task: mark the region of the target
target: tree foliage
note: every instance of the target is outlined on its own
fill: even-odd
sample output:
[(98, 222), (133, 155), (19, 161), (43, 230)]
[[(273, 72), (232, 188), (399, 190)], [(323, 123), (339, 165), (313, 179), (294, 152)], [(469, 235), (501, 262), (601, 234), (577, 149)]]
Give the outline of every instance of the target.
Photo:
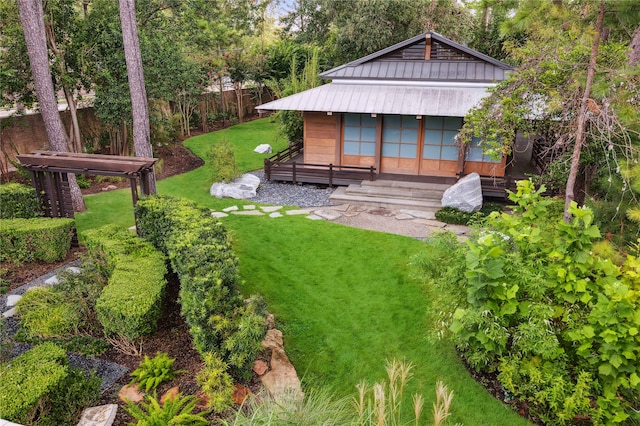
[[(514, 18), (504, 24), (505, 28), (524, 32), (527, 40), (520, 44), (515, 41), (508, 43), (507, 48), (518, 68), (506, 80), (498, 85), (490, 96), (484, 99), (479, 108), (470, 112), (461, 133), (461, 140), (466, 143), (474, 136), (480, 137), (485, 151), (497, 157), (510, 153), (516, 132), (522, 129), (526, 134), (539, 135), (550, 160), (561, 161), (566, 158), (563, 154), (573, 152), (576, 141), (592, 154), (582, 159), (581, 167), (588, 191), (589, 179), (597, 172), (610, 175), (618, 173), (626, 161), (638, 161), (638, 117), (640, 97), (633, 95), (640, 90), (639, 67), (628, 67), (627, 54), (633, 29), (619, 22), (616, 27), (598, 29), (597, 17), (626, 12), (615, 2), (547, 2), (527, 1), (522, 3)], [(568, 183), (566, 191), (568, 202), (574, 188), (569, 179), (570, 166), (561, 165)], [(583, 200), (585, 189), (581, 189), (578, 199)], [(599, 5), (603, 5), (605, 14), (599, 14)], [(591, 167), (591, 173), (585, 173), (587, 166)], [(610, 166), (598, 170), (600, 164)], [(572, 167), (578, 168), (575, 160)]]

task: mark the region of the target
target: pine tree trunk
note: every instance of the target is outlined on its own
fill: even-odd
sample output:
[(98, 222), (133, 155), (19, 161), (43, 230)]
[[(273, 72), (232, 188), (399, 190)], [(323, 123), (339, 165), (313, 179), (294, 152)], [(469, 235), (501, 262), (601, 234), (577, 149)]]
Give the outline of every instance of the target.
[(635, 31), (630, 45), (629, 60), (629, 65), (636, 66), (640, 64), (640, 26), (638, 26)]
[(570, 170), (566, 185), (566, 189), (564, 215), (564, 220), (569, 223), (572, 217), (569, 211), (570, 204), (574, 200), (575, 196), (574, 192), (579, 165), (582, 147), (584, 143), (587, 118), (587, 107), (591, 92), (591, 88), (594, 78), (596, 70), (596, 64), (605, 11), (605, 2), (602, 0), (596, 26), (596, 33), (594, 37), (588, 69), (586, 82), (581, 101), (578, 118), (575, 143), (571, 161)]
[[(136, 21), (135, 0), (119, 0), (120, 12), (122, 27), (123, 41), (132, 106), (133, 128), (133, 139), (135, 155), (139, 157), (153, 158), (153, 154), (150, 139), (149, 115), (139, 42)], [(155, 173), (151, 173), (149, 185), (151, 193), (156, 193)]]
[[(59, 113), (50, 70), (43, 14), (42, 0), (18, 0), (18, 4), (21, 22), (24, 32), (34, 85), (51, 150), (59, 152), (67, 152), (67, 136)], [(69, 174), (69, 183), (73, 206), (75, 211), (82, 211), (86, 209), (75, 175)]]

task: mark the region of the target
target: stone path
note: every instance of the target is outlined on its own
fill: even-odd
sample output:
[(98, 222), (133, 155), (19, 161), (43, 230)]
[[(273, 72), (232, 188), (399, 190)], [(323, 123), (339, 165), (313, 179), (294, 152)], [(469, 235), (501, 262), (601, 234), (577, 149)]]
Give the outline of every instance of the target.
[(372, 208), (349, 204), (343, 204), (334, 206), (309, 208), (289, 210), (283, 210), (283, 206), (263, 206), (247, 205), (240, 207), (234, 205), (219, 211), (212, 212), (213, 218), (223, 218), (230, 215), (253, 216), (268, 216), (272, 218), (279, 218), (294, 215), (304, 215), (311, 220), (325, 220), (359, 228), (408, 236), (414, 238), (423, 239), (435, 232), (446, 230), (453, 232), (461, 238), (465, 238), (469, 230), (467, 226), (445, 224), (435, 219), (435, 213), (426, 211), (403, 209), (394, 210), (380, 207)]

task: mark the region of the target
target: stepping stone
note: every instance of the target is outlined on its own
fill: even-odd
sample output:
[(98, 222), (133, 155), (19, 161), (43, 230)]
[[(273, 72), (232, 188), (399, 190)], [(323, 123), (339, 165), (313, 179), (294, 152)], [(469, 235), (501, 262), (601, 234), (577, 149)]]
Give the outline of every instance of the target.
[(407, 214), (413, 216), (417, 218), (428, 219), (432, 220), (435, 219), (435, 214), (436, 213), (427, 211), (415, 210), (402, 209), (397, 213), (402, 214)]
[(245, 210), (253, 210), (257, 207), (254, 205), (244, 205), (243, 208)]
[(437, 228), (444, 228), (446, 224), (446, 223), (435, 220), (423, 219), (415, 219), (415, 223), (425, 224), (426, 225), (430, 227)]
[(269, 217), (273, 218), (282, 217), (284, 216), (280, 213), (278, 212), (272, 212), (274, 213), (270, 213), (269, 216)]
[(336, 211), (345, 212), (350, 208), (350, 204), (343, 204), (341, 205), (331, 206), (331, 209)]
[(83, 411), (80, 421), (77, 426), (108, 426), (112, 425), (115, 419), (118, 408), (118, 404), (110, 404), (88, 408)]
[(221, 212), (212, 212), (211, 214), (213, 218), (220, 218), (227, 217), (228, 215), (227, 213)]
[(350, 211), (346, 211), (342, 214), (346, 217), (353, 217), (357, 216), (362, 212), (356, 211), (352, 211), (348, 210)]
[(446, 230), (450, 231), (459, 236), (462, 235), (466, 234), (468, 231), (468, 227), (461, 225), (454, 225), (448, 224), (443, 228)]
[(15, 316), (16, 312), (16, 311), (15, 307), (12, 308), (4, 312), (2, 315), (5, 318), (9, 318)]
[(396, 214), (395, 218), (398, 220), (404, 220), (415, 219), (415, 217), (411, 215), (400, 213), (401, 214)]
[(55, 285), (59, 283), (59, 279), (58, 279), (57, 275), (55, 275), (49, 278), (50, 279), (45, 280), (44, 284), (49, 285)]
[(311, 213), (313, 211), (310, 209), (301, 209), (297, 210), (287, 210), (286, 213), (288, 215), (307, 215)]
[(306, 217), (307, 219), (316, 220), (323, 220), (323, 218), (317, 215), (313, 214), (310, 215)]
[(65, 268), (65, 271), (75, 274), (77, 274), (81, 273), (81, 268), (73, 266), (72, 266)]
[(6, 306), (8, 307), (12, 307), (16, 305), (17, 303), (22, 297), (21, 295), (10, 295), (8, 296), (7, 297)]
[(264, 212), (268, 213), (277, 211), (278, 210), (282, 209), (282, 206), (261, 206), (261, 208)]
[(138, 231), (137, 230), (136, 226), (134, 225), (130, 227), (129, 226), (128, 230), (134, 232)]
[(234, 205), (235, 206), (231, 206), (223, 209), (223, 212), (228, 212), (237, 211), (238, 209), (238, 207)]
[(324, 219), (331, 221), (335, 220), (341, 217), (343, 215), (342, 214), (331, 209), (326, 209), (322, 210), (315, 210), (314, 214)]
[(231, 212), (232, 214), (239, 215), (257, 216), (261, 216), (265, 214), (258, 210), (245, 210), (243, 211), (235, 211)]

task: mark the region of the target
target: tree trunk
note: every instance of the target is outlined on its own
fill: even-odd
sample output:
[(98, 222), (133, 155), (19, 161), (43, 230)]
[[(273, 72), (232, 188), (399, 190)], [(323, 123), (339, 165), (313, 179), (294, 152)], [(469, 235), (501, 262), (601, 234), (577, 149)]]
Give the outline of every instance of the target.
[(637, 66), (640, 62), (640, 25), (635, 31), (630, 46), (629, 59), (629, 63), (632, 67)]
[(65, 85), (65, 78), (67, 75), (67, 68), (63, 52), (58, 48), (53, 30), (51, 21), (45, 21), (45, 33), (48, 45), (56, 58), (56, 63), (60, 76), (59, 84), (62, 88), (70, 113), (72, 125), (68, 134), (68, 151), (82, 153), (82, 142), (77, 113), (77, 103), (73, 95), (73, 90), (69, 90)]
[(570, 204), (575, 198), (574, 192), (577, 175), (579, 168), (580, 158), (582, 147), (584, 143), (587, 118), (587, 107), (591, 92), (591, 88), (596, 70), (596, 64), (599, 47), (600, 37), (602, 30), (605, 11), (605, 3), (603, 0), (600, 5), (600, 9), (597, 20), (596, 29), (596, 33), (593, 41), (591, 54), (589, 62), (586, 82), (578, 114), (577, 121), (576, 139), (572, 156), (570, 170), (566, 185), (566, 189), (564, 215), (564, 220), (569, 223), (572, 217), (569, 211)]
[[(139, 42), (136, 21), (135, 0), (119, 0), (121, 22), (122, 26), (123, 41), (132, 106), (134, 151), (136, 156), (152, 158), (153, 154), (150, 139), (149, 115)], [(149, 187), (151, 193), (156, 193), (155, 173), (151, 173), (149, 177)]]
[[(67, 152), (67, 137), (58, 109), (49, 63), (42, 5), (41, 0), (19, 0), (18, 4), (21, 21), (25, 37), (35, 90), (51, 149), (58, 152)], [(82, 211), (86, 209), (79, 187), (73, 174), (69, 174), (69, 183), (73, 206), (75, 211)]]

